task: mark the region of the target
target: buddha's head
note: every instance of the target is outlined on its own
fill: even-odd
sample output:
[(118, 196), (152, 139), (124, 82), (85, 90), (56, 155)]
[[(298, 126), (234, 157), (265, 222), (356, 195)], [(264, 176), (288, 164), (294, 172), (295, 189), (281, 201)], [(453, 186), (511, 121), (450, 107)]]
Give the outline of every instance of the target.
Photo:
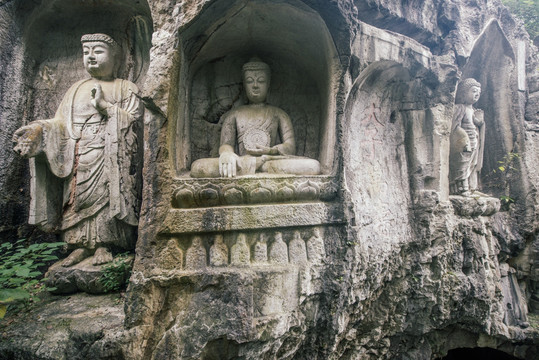
[(85, 68), (92, 77), (99, 79), (107, 79), (114, 78), (117, 63), (116, 59), (119, 52), (119, 45), (109, 36), (105, 34), (87, 34), (82, 36), (81, 41), (83, 49), (83, 60)]
[(479, 100), (481, 93), (481, 84), (476, 80), (472, 78), (467, 78), (459, 83), (457, 90), (455, 102), (458, 104), (463, 104), (470, 105), (475, 103)]
[(257, 104), (265, 102), (269, 89), (271, 73), (269, 66), (265, 63), (256, 58), (253, 58), (243, 66), (243, 82), (246, 93), (250, 103)]

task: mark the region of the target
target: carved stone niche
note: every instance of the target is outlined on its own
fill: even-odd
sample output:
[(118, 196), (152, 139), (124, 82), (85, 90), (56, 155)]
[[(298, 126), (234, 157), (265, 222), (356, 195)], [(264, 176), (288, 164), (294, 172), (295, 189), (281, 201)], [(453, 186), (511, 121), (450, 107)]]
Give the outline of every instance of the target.
[[(177, 101), (173, 107), (171, 152), (175, 173), (171, 203), (175, 209), (279, 203), (310, 202), (324, 202), (332, 200), (337, 195), (335, 142), (336, 136), (336, 83), (338, 76), (338, 57), (330, 34), (320, 15), (300, 1), (294, 0), (276, 2), (258, 1), (221, 1), (215, 2), (181, 33), (181, 69), (179, 73)], [(242, 83), (242, 66), (254, 55), (269, 65), (272, 73), (267, 103), (283, 110), (290, 117), (295, 134), (296, 155), (318, 160), (321, 168), (321, 175), (298, 176), (261, 173), (233, 178), (191, 178), (188, 173), (194, 160), (219, 157), (220, 136), (223, 113), (247, 103)]]
[(523, 170), (520, 166), (519, 151), (516, 134), (519, 133), (517, 118), (510, 94), (518, 91), (514, 80), (515, 56), (512, 47), (497, 21), (493, 19), (485, 28), (481, 35), (475, 42), (469, 58), (462, 71), (461, 81), (467, 78), (473, 78), (481, 84), (481, 95), (478, 101), (474, 104), (474, 108), (481, 110), (484, 114), (484, 144), (480, 145), (484, 149), (481, 160), (482, 164), (477, 183), (480, 193), (472, 193), (469, 197), (455, 196), (450, 197), (455, 213), (463, 217), (491, 216), (501, 209), (507, 210), (514, 201), (518, 206), (526, 201), (527, 187)]
[[(141, 84), (149, 64), (149, 49), (151, 45), (152, 23), (150, 11), (147, 1), (118, 0), (113, 2), (106, 0), (96, 0), (91, 2), (64, 0), (52, 0), (41, 2), (28, 2), (23, 38), (21, 42), (25, 44), (26, 83), (31, 84), (20, 99), (29, 105), (26, 113), (18, 115), (23, 122), (54, 118), (57, 109), (62, 113), (69, 106), (72, 114), (75, 100), (67, 100), (61, 105), (62, 99), (74, 99), (77, 90), (70, 92), (72, 85), (83, 79), (90, 79), (90, 73), (86, 71), (82, 61), (81, 35), (87, 34), (104, 33), (113, 38), (117, 46), (112, 61), (114, 78), (128, 80), (132, 83)], [(80, 290), (91, 293), (101, 293), (107, 291), (99, 280), (102, 274), (102, 265), (112, 258), (110, 252), (133, 251), (135, 247), (138, 206), (141, 199), (142, 151), (132, 151), (131, 158), (133, 166), (129, 168), (131, 185), (129, 186), (133, 207), (133, 218), (126, 227), (126, 236), (109, 236), (110, 232), (117, 235), (117, 227), (107, 227), (106, 235), (100, 234), (100, 241), (114, 239), (107, 244), (107, 251), (102, 251), (90, 244), (84, 243), (85, 237), (77, 235), (69, 238), (66, 233), (90, 223), (100, 222), (99, 214), (75, 210), (71, 212), (81, 216), (77, 224), (66, 226), (63, 192), (66, 178), (52, 175), (50, 164), (42, 153), (31, 159), (33, 169), (30, 184), (31, 189), (30, 222), (49, 232), (60, 232), (60, 236), (71, 246), (70, 250), (87, 256), (96, 254), (99, 260), (94, 262), (89, 258), (82, 260), (82, 256), (67, 264), (63, 260), (49, 268), (48, 283), (58, 293), (68, 293)], [(138, 149), (142, 149), (141, 118), (132, 120), (134, 138), (138, 137)], [(68, 165), (66, 152), (56, 151), (58, 161)], [(123, 96), (127, 91), (127, 86), (117, 87)], [(110, 115), (106, 123), (114, 123)], [(114, 152), (105, 152), (105, 159)], [(47, 156), (56, 152), (52, 148)], [(95, 230), (95, 224), (87, 227)], [(43, 120), (50, 124), (52, 120)], [(97, 37), (102, 42), (104, 37)], [(86, 139), (93, 139), (90, 134)]]

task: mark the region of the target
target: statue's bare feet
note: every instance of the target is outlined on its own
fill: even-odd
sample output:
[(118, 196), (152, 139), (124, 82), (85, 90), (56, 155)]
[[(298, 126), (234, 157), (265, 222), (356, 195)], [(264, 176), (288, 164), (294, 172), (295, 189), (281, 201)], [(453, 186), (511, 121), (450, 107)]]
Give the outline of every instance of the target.
[(490, 197), (490, 196), (486, 194), (476, 190), (472, 190), (472, 196), (483, 197)]
[(113, 257), (110, 251), (104, 247), (99, 247), (96, 251), (93, 257), (93, 262), (92, 260), (93, 265), (101, 265), (112, 261)]
[(71, 254), (62, 262), (62, 266), (67, 267), (69, 267), (76, 264), (80, 262), (86, 258), (90, 256), (87, 250), (82, 248), (78, 248), (71, 252)]

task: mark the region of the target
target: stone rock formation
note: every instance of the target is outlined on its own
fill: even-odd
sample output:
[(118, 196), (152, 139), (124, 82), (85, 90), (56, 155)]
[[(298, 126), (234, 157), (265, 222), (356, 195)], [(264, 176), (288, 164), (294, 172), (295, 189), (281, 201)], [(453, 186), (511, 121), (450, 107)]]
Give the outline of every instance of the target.
[[(502, 355), (518, 359), (539, 358), (539, 54), (521, 25), (498, 0), (474, 1), (291, 0), (77, 1), (68, 0), (0, 1), (0, 235), (5, 242), (24, 235), (35, 241), (52, 240), (27, 224), (30, 189), (28, 163), (11, 153), (13, 133), (33, 119), (51, 119), (70, 86), (82, 77), (79, 40), (82, 34), (108, 33), (120, 46), (123, 58), (117, 75), (140, 88), (139, 101), (144, 104), (143, 171), (142, 198), (133, 268), (125, 294), (54, 296), (22, 313), (9, 312), (0, 339), (0, 359), (389, 359), (445, 359)], [(259, 173), (239, 176), (191, 177), (194, 165), (203, 160), (219, 161), (222, 130), (228, 128), (228, 117), (254, 104), (243, 82), (242, 66), (256, 54), (272, 71), (266, 94), (267, 103), (288, 115), (294, 132), (295, 156), (316, 160), (320, 170), (314, 173)], [(454, 194), (451, 173), (453, 119), (461, 107), (484, 115), (484, 151), (480, 173), (474, 170), (481, 193)], [(458, 85), (471, 77), (481, 84), (481, 95), (475, 103), (462, 105), (456, 98)], [(243, 156), (235, 139), (233, 155)], [(275, 136), (275, 146), (286, 140)]]

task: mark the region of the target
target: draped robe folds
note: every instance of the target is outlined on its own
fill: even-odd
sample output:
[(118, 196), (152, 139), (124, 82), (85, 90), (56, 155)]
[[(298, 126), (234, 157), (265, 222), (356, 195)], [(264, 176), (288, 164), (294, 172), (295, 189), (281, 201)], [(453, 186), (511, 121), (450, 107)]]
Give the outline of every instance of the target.
[[(473, 109), (475, 115), (470, 119), (466, 118), (466, 104), (456, 104), (454, 112), (451, 131), (450, 172), (449, 177), (451, 187), (459, 181), (469, 181), (470, 189), (475, 190), (478, 186), (478, 174), (482, 168), (483, 160), (485, 133), (485, 128), (484, 123), (478, 126), (474, 123), (476, 119), (475, 113), (480, 110)], [(460, 144), (462, 131), (468, 136), (471, 149), (467, 152), (462, 151), (462, 144)]]
[(269, 105), (264, 105), (263, 115), (255, 118), (250, 118), (251, 113), (249, 109), (254, 105), (238, 107), (237, 108), (225, 114), (221, 132), (221, 145), (225, 144), (229, 145), (233, 148), (238, 147), (238, 155), (243, 156), (248, 154), (244, 142), (245, 135), (252, 129), (257, 129), (267, 134), (267, 143), (258, 144), (264, 146), (271, 147), (276, 146), (279, 135), (281, 142), (277, 147), (282, 155), (294, 155), (296, 150), (295, 145), (294, 133), (291, 121), (287, 114), (282, 110), (276, 107)]
[(86, 79), (75, 83), (66, 93), (53, 119), (37, 121), (43, 129), (42, 147), (43, 152), (30, 160), (31, 180), (31, 197), (29, 223), (38, 225), (46, 230), (60, 230), (65, 241), (72, 247), (96, 248), (101, 244), (127, 249), (134, 247), (134, 228), (138, 222), (140, 174), (140, 153), (138, 147), (136, 130), (142, 116), (141, 103), (136, 95), (138, 91), (137, 86), (127, 80), (117, 79), (113, 83), (112, 106), (106, 109), (107, 116), (98, 113), (92, 114), (85, 123), (74, 123), (74, 119), (78, 118), (74, 104), (76, 94), (82, 84), (93, 79)]

